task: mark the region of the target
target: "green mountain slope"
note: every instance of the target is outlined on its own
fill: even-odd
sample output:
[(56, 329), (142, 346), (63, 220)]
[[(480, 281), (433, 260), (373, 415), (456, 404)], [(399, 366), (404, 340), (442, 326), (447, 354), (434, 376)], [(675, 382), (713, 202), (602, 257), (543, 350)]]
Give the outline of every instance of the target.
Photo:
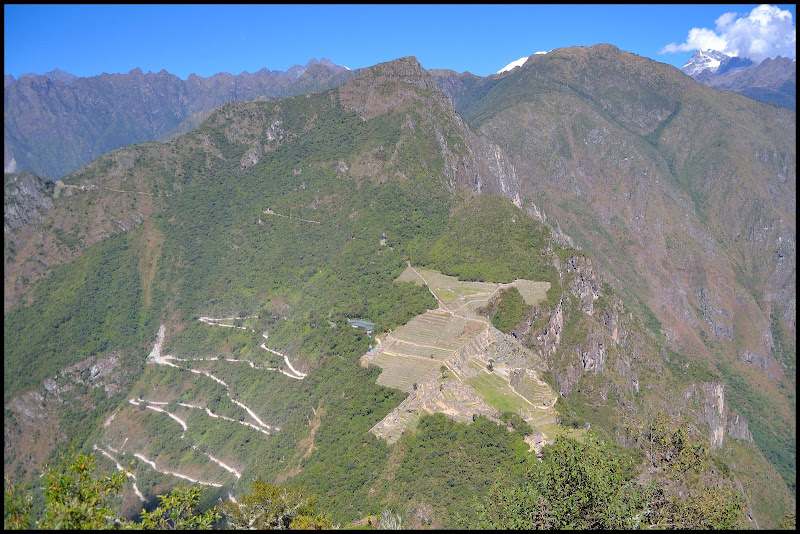
[[(769, 324), (779, 325), (793, 341), (796, 324), (796, 224), (796, 113), (702, 86), (671, 67), (602, 44), (589, 48), (567, 48), (536, 56), (492, 86), (491, 90), (462, 109), (469, 123), (507, 149), (522, 184), (518, 196), (529, 199), (525, 210), (553, 222), (569, 236), (570, 242), (591, 254), (597, 267), (628, 304), (641, 309), (655, 334), (665, 336), (666, 345), (718, 370), (728, 382), (731, 401), (747, 414), (759, 445), (783, 474), (789, 487), (794, 488), (795, 409), (795, 343), (775, 342)], [(758, 404), (776, 417), (765, 419)]]
[[(730, 382), (714, 365), (670, 347), (657, 328), (659, 318), (643, 314), (637, 302), (604, 281), (593, 255), (560, 243), (564, 238), (524, 212), (533, 197), (520, 195), (524, 182), (501, 147), (470, 129), (414, 58), (404, 58), (368, 69), (337, 89), (267, 102), (233, 102), (218, 108), (197, 130), (164, 143), (146, 143), (113, 151), (65, 178), (42, 223), (14, 230), (18, 245), (11, 266), (39, 274), (37, 283), (22, 280), (4, 318), (6, 471), (28, 479), (54, 451), (70, 442), (101, 451), (107, 469), (133, 462), (135, 475), (123, 504), (126, 513), (135, 514), (146, 500), (189, 479), (206, 485), (212, 500), (242, 493), (256, 477), (308, 486), (338, 522), (352, 521), (391, 507), (422, 526), (451, 527), (475, 519), (470, 500), (486, 495), (494, 482), (517, 484), (522, 480), (528, 441), (502, 424), (512, 416), (492, 412), (466, 425), (440, 415), (424, 416), (391, 446), (369, 431), (406, 398), (406, 393), (376, 384), (380, 369), (359, 365), (377, 334), (386, 334), (438, 305), (428, 288), (408, 282), (393, 282), (412, 263), (465, 279), (509, 283), (518, 278), (551, 283), (544, 300), (513, 314), (515, 325), (500, 323), (541, 362), (546, 362), (544, 379), (561, 397), (556, 404), (563, 425), (581, 428), (587, 423), (610, 439), (626, 445), (625, 425), (667, 409), (716, 446), (714, 454), (739, 481), (759, 525), (774, 525), (793, 504), (792, 495), (752, 441), (745, 417), (726, 400)], [(347, 322), (359, 318), (375, 324), (371, 335)], [(513, 297), (503, 293), (495, 309), (507, 310)], [(496, 358), (514, 358), (495, 344)], [(73, 424), (82, 408), (83, 424)]]

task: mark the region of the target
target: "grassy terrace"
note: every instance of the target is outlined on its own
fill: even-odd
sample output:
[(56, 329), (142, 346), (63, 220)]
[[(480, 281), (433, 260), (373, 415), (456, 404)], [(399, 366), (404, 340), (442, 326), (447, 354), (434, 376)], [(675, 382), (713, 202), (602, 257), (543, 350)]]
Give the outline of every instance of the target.
[(513, 284), (517, 289), (527, 305), (533, 305), (545, 299), (547, 291), (550, 289), (550, 282), (534, 282), (534, 281), (518, 279)]
[(389, 355), (382, 353), (375, 356), (374, 362), (383, 369), (377, 380), (378, 384), (399, 389), (408, 392), (413, 391), (413, 384), (419, 382), (428, 371), (441, 365), (440, 361), (432, 359), (425, 359), (413, 357), (407, 357), (396, 355)]
[(543, 406), (545, 402), (550, 406), (552, 406), (556, 398), (553, 391), (545, 384), (539, 383), (533, 380), (525, 373), (520, 383), (514, 390), (527, 399), (535, 406)]
[(396, 341), (386, 349), (384, 351), (385, 354), (404, 356), (413, 356), (432, 359), (439, 361), (443, 361), (453, 354), (452, 350), (443, 348), (433, 347), (429, 345), (423, 345), (410, 343), (398, 340), (394, 340)]
[(398, 340), (437, 346), (454, 350), (464, 343), (456, 340), (465, 328), (467, 321), (453, 316), (449, 313), (436, 310), (430, 310), (419, 316), (414, 318), (405, 325), (398, 327), (392, 335)]
[[(412, 268), (408, 267), (395, 281), (403, 281), (412, 282), (419, 285), (427, 284), (432, 293), (449, 309), (457, 314), (474, 315), (475, 309), (486, 304), (489, 298), (502, 285), (496, 283), (460, 281), (456, 277), (444, 275), (436, 271), (419, 267)], [(518, 289), (526, 304), (531, 305), (538, 303), (546, 298), (546, 293), (550, 286), (550, 282), (539, 282), (521, 279), (517, 279), (510, 283)]]
[(515, 413), (526, 412), (531, 411), (532, 405), (514, 393), (507, 381), (494, 373), (480, 372), (476, 376), (467, 378), (467, 382), (473, 386), (479, 394), (483, 397), (487, 404), (500, 411), (507, 411)]

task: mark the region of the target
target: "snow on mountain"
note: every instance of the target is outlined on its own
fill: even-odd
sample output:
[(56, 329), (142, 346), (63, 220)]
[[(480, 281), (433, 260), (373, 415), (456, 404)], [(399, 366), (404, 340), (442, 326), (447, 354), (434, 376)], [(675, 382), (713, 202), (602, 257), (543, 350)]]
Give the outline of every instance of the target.
[(496, 73), (499, 74), (503, 72), (509, 71), (516, 67), (521, 66), (527, 61), (528, 57), (528, 55), (510, 63)]
[(711, 72), (715, 72), (719, 67), (721, 62), (726, 59), (732, 57), (716, 50), (696, 50), (687, 63), (681, 69), (684, 73), (690, 76), (695, 76), (709, 68)]
[[(527, 56), (519, 59), (510, 63), (496, 73), (499, 74), (511, 70), (516, 67), (521, 66), (530, 58)], [(543, 51), (538, 51), (533, 55), (542, 54), (548, 53)]]

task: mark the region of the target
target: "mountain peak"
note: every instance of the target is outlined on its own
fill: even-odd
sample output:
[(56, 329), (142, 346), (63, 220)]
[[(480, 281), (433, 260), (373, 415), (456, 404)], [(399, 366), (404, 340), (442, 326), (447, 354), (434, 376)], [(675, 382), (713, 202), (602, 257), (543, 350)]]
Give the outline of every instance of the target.
[(372, 118), (415, 98), (414, 94), (398, 86), (409, 85), (427, 91), (439, 92), (434, 79), (427, 70), (423, 68), (415, 56), (406, 56), (392, 61), (381, 63), (365, 69), (340, 87), (340, 97), (343, 105), (366, 118)]
[(720, 51), (707, 49), (703, 50), (697, 49), (689, 60), (680, 70), (690, 76), (696, 76), (708, 69), (713, 73), (718, 69), (722, 61), (732, 57)]
[(44, 74), (44, 76), (53, 81), (61, 81), (67, 84), (69, 84), (78, 79), (79, 77), (70, 73), (61, 70), (61, 69), (56, 68), (51, 71)]

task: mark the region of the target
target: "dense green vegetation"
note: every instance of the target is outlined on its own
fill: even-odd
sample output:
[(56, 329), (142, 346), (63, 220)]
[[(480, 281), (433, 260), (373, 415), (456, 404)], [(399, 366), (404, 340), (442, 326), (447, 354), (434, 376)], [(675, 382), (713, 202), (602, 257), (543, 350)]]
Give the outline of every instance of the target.
[(160, 505), (150, 511), (142, 510), (137, 522), (131, 522), (119, 517), (115, 500), (126, 482), (126, 472), (119, 472), (109, 475), (96, 474), (97, 463), (93, 454), (79, 454), (72, 451), (64, 455), (57, 466), (48, 468), (42, 473), (44, 498), (44, 509), (33, 509), (33, 495), (23, 494), (6, 478), (4, 486), (4, 529), (69, 530), (131, 529), (158, 530), (209, 530), (221, 517), (215, 506), (202, 512), (199, 507), (202, 491), (199, 487), (177, 488), (166, 495), (159, 496)]
[(522, 440), (522, 435), (479, 416), (471, 425), (455, 422), (442, 414), (422, 417), (415, 433), (401, 438), (397, 445), (399, 458), (391, 482), (385, 483), (390, 496), (389, 505), (396, 507), (406, 502), (414, 502), (419, 507), (428, 506), (444, 525), (462, 524), (467, 527), (474, 519), (473, 511), (464, 509), (464, 503), (469, 502), (475, 497), (484, 496), (493, 483), (515, 483), (520, 482), (528, 447)]
[(149, 331), (153, 326), (151, 315), (140, 308), (141, 285), (138, 272), (138, 259), (135, 244), (140, 232), (130, 234), (113, 236), (93, 246), (72, 264), (56, 267), (50, 275), (34, 288), (31, 305), (18, 305), (4, 317), (4, 396), (6, 400), (23, 391), (39, 385), (45, 378), (51, 378), (68, 365), (87, 357), (113, 350), (143, 347), (152, 335)]
[(532, 306), (526, 305), (519, 291), (514, 287), (500, 291), (498, 295), (498, 302), (497, 307), (491, 317), (492, 324), (498, 329), (504, 333), (508, 333), (522, 320), (529, 314)]
[[(349, 318), (375, 322), (375, 334), (387, 332), (438, 304), (426, 287), (392, 282), (411, 262), (465, 279), (508, 283), (517, 278), (551, 282), (547, 301), (526, 307), (516, 287), (502, 292), (492, 313), (493, 324), (506, 333), (534, 314), (532, 336), (541, 332), (562, 295), (565, 325), (552, 374), (565, 375), (598, 318), (587, 315), (566, 289), (572, 279), (553, 265), (576, 252), (554, 244), (547, 229), (502, 197), (464, 193), (452, 196), (441, 186), (443, 160), (429, 130), (432, 113), (418, 102), (366, 121), (341, 107), (334, 91), (272, 102), (227, 104), (198, 130), (176, 141), (178, 166), (170, 175), (155, 165), (157, 147), (142, 148), (141, 166), (153, 168), (152, 193), (170, 195), (164, 209), (149, 218), (148, 227), (101, 241), (72, 263), (57, 268), (5, 317), (5, 398), (30, 388), (82, 358), (119, 351), (132, 356), (131, 369), (140, 367), (162, 322), (170, 326), (163, 353), (182, 358), (211, 356), (249, 360), (260, 367), (285, 368), (284, 358), (259, 347), (263, 343), (285, 354), (308, 374), (301, 380), (241, 362), (203, 361), (190, 366), (212, 373), (218, 380), (170, 367), (147, 365), (128, 396), (113, 397), (120, 430), (100, 430), (89, 440), (89, 426), (68, 427), (69, 436), (90, 447), (94, 441), (123, 442), (128, 423), (140, 433), (141, 446), (173, 467), (222, 471), (201, 455), (210, 453), (242, 469), (241, 480), (223, 472), (214, 498), (253, 490), (248, 502), (269, 512), (264, 524), (293, 525), (277, 495), (305, 496), (308, 487), (319, 505), (301, 507), (304, 524), (345, 523), (391, 508), (425, 526), (469, 526), (506, 517), (514, 525), (516, 511), (497, 509), (497, 502), (511, 507), (521, 494), (530, 497), (520, 515), (544, 526), (632, 527), (643, 506), (653, 505), (656, 493), (643, 494), (635, 482), (634, 453), (612, 452), (591, 440), (583, 444), (559, 439), (540, 469), (522, 438), (532, 429), (513, 412), (500, 416), (512, 429), (481, 417), (466, 425), (440, 415), (424, 416), (391, 447), (370, 432), (407, 394), (377, 385), (378, 368), (360, 368), (359, 359), (375, 341), (346, 323)], [(609, 436), (616, 430), (610, 412), (642, 398), (614, 388), (615, 374), (585, 373), (575, 394), (559, 404), (564, 424), (577, 427), (592, 419)], [(688, 504), (670, 500), (670, 514), (704, 517), (707, 503), (716, 526), (733, 526), (741, 505), (731, 495), (711, 492)], [(249, 147), (241, 118), (283, 128), (280, 141), (271, 142), (256, 165), (240, 164)], [(136, 462), (141, 487), (151, 496), (176, 483)], [(662, 380), (717, 377), (703, 366), (699, 375), (688, 375), (681, 358), (671, 352)], [(250, 406), (279, 431), (266, 435), (239, 424), (248, 416), (233, 399)], [(165, 409), (186, 419), (186, 432), (168, 415), (127, 404), (128, 397), (164, 401)], [(231, 317), (238, 330), (199, 323), (200, 316)], [(234, 421), (217, 420), (178, 403), (201, 405)], [(660, 336), (661, 324), (652, 311), (643, 318), (647, 328)], [(611, 309), (610, 288), (605, 288), (597, 310)], [(603, 407), (590, 394), (610, 383)], [(474, 498), (497, 501), (475, 510), (466, 505)], [(758, 397), (750, 400), (754, 414), (768, 406)], [(630, 337), (645, 335), (640, 321), (632, 323)], [(759, 437), (770, 429), (750, 423)], [(287, 492), (267, 482), (287, 481)], [(650, 516), (653, 526), (666, 518)]]
[[(529, 462), (524, 481), (521, 485), (495, 485), (489, 495), (477, 505), (480, 528), (524, 529), (664, 529), (726, 529), (742, 527), (744, 502), (738, 492), (730, 486), (695, 482), (682, 499), (666, 495), (662, 481), (641, 485), (636, 479), (637, 472), (628, 456), (589, 434), (583, 442), (560, 435), (551, 447), (544, 448), (542, 462)], [(682, 436), (670, 435), (668, 440), (658, 443), (678, 455), (694, 446)], [(706, 469), (703, 458), (690, 469), (700, 472)], [(661, 465), (665, 463), (664, 458), (659, 458)]]
[[(667, 417), (659, 418), (637, 436), (646, 444), (648, 459), (663, 470), (662, 478), (645, 483), (637, 482), (637, 457), (596, 439), (591, 433), (581, 441), (561, 435), (544, 450), (541, 462), (528, 453), (519, 435), (480, 417), (470, 425), (457, 423), (439, 414), (423, 417), (416, 433), (402, 438), (386, 487), (389, 508), (384, 507), (380, 523), (387, 529), (390, 516), (396, 526), (402, 523), (402, 516), (392, 517), (391, 507), (404, 502), (414, 502), (421, 525), (456, 524), (464, 528), (543, 529), (676, 528), (728, 529), (742, 526), (743, 500), (730, 484), (703, 480), (696, 475), (710, 469), (702, 442), (691, 441), (683, 429), (670, 430)], [(75, 529), (208, 529), (216, 525), (236, 529), (308, 529), (331, 528), (336, 522), (343, 499), (329, 499), (326, 506), (319, 506), (314, 492), (301, 487), (273, 485), (256, 478), (249, 492), (237, 496), (237, 500), (202, 511), (198, 508), (202, 494), (199, 487), (175, 489), (159, 498), (160, 504), (150, 511), (142, 510), (135, 522), (120, 518), (114, 501), (125, 483), (126, 473), (119, 471), (109, 476), (97, 475), (94, 455), (66, 455), (57, 467), (47, 469), (44, 475), (45, 510), (32, 509), (32, 498), (5, 480), (4, 529)], [(664, 493), (664, 477), (679, 476), (688, 493), (680, 499)], [(463, 502), (474, 502), (474, 507), (464, 510)]]
[(490, 195), (484, 195), (472, 198), (465, 198), (453, 215), (447, 220), (440, 236), (427, 249), (416, 251), (411, 263), (423, 265), (466, 280), (474, 280), (507, 283), (517, 278), (550, 282), (552, 286), (558, 286), (558, 277), (548, 247), (553, 245), (549, 238), (549, 229), (528, 217), (504, 198)]

